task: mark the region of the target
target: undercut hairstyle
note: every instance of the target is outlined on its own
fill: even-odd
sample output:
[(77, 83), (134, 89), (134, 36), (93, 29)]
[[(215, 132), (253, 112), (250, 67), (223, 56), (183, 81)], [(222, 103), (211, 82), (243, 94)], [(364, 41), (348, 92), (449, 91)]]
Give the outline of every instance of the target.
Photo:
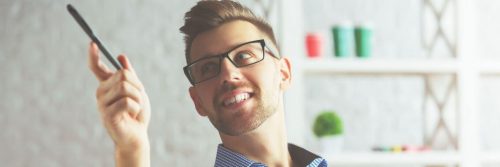
[(194, 39), (201, 33), (211, 30), (231, 21), (240, 20), (249, 22), (255, 26), (273, 42), (274, 46), (278, 47), (272, 27), (263, 19), (257, 16), (248, 8), (235, 1), (227, 0), (206, 0), (204, 1), (200, 1), (185, 14), (184, 21), (184, 25), (179, 29), (184, 35), (185, 46), (186, 44), (185, 53), (186, 61), (189, 65), (191, 61), (190, 56), (190, 50)]

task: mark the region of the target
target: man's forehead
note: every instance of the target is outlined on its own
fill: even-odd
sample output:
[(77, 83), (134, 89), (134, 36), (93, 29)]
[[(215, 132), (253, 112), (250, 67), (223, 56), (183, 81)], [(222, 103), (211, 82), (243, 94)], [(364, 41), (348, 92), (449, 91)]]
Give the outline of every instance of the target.
[(264, 37), (263, 33), (258, 30), (254, 25), (248, 22), (244, 21), (233, 21), (224, 24), (214, 29), (201, 33), (193, 40), (190, 52), (191, 60), (196, 60), (203, 57), (223, 53), (236, 46), (242, 43), (254, 40), (263, 39)]

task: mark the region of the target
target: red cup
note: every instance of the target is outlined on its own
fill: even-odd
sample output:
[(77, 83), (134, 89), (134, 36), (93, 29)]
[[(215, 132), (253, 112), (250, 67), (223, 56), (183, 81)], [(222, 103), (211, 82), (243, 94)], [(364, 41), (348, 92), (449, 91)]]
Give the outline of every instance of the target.
[(323, 42), (322, 37), (320, 34), (316, 33), (308, 33), (306, 36), (306, 45), (307, 53), (309, 58), (316, 58), (321, 56), (322, 52)]

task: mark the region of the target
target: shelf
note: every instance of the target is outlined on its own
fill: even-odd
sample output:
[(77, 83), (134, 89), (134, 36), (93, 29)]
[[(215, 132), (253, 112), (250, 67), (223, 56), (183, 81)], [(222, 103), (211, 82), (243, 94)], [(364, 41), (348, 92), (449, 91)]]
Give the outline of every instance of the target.
[(484, 153), (481, 155), (481, 159), (482, 163), (489, 164), (498, 164), (496, 165), (500, 164), (500, 152), (495, 152), (497, 153)]
[(402, 165), (454, 165), (460, 163), (460, 157), (458, 153), (454, 152), (440, 152), (432, 151), (434, 152), (416, 153), (350, 153), (328, 154), (324, 154), (327, 160), (329, 165), (335, 166), (342, 165)]
[(309, 73), (348, 73), (371, 74), (453, 74), (457, 72), (458, 68), (457, 62), (452, 60), (442, 61), (420, 60), (377, 60), (363, 59), (327, 60), (319, 59), (317, 60), (306, 60), (302, 62), (304, 72)]
[(460, 69), (472, 69), (484, 75), (500, 75), (500, 62), (494, 61), (480, 61), (475, 63), (467, 62), (460, 62), (456, 60), (387, 60), (365, 59), (318, 59), (316, 60), (306, 59), (299, 63), (305, 73), (320, 73), (353, 74), (381, 74), (386, 75), (390, 74), (399, 75), (397, 74), (412, 75), (439, 74), (457, 74)]
[(496, 75), (500, 74), (500, 62), (496, 61), (483, 61), (477, 66), (479, 66), (481, 70), (481, 74), (492, 75)]

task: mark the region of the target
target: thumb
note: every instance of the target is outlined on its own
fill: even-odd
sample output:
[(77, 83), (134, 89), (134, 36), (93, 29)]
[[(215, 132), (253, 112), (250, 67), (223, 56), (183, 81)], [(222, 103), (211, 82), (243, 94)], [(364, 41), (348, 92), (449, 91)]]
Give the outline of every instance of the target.
[(135, 71), (131, 64), (129, 59), (123, 54), (122, 54), (118, 56), (118, 60), (124, 69), (126, 69), (132, 71), (134, 74), (135, 72)]
[(105, 80), (110, 77), (113, 73), (99, 58), (99, 52), (98, 48), (95, 43), (92, 42), (90, 45), (89, 50), (88, 63), (89, 67), (99, 81), (101, 81)]

